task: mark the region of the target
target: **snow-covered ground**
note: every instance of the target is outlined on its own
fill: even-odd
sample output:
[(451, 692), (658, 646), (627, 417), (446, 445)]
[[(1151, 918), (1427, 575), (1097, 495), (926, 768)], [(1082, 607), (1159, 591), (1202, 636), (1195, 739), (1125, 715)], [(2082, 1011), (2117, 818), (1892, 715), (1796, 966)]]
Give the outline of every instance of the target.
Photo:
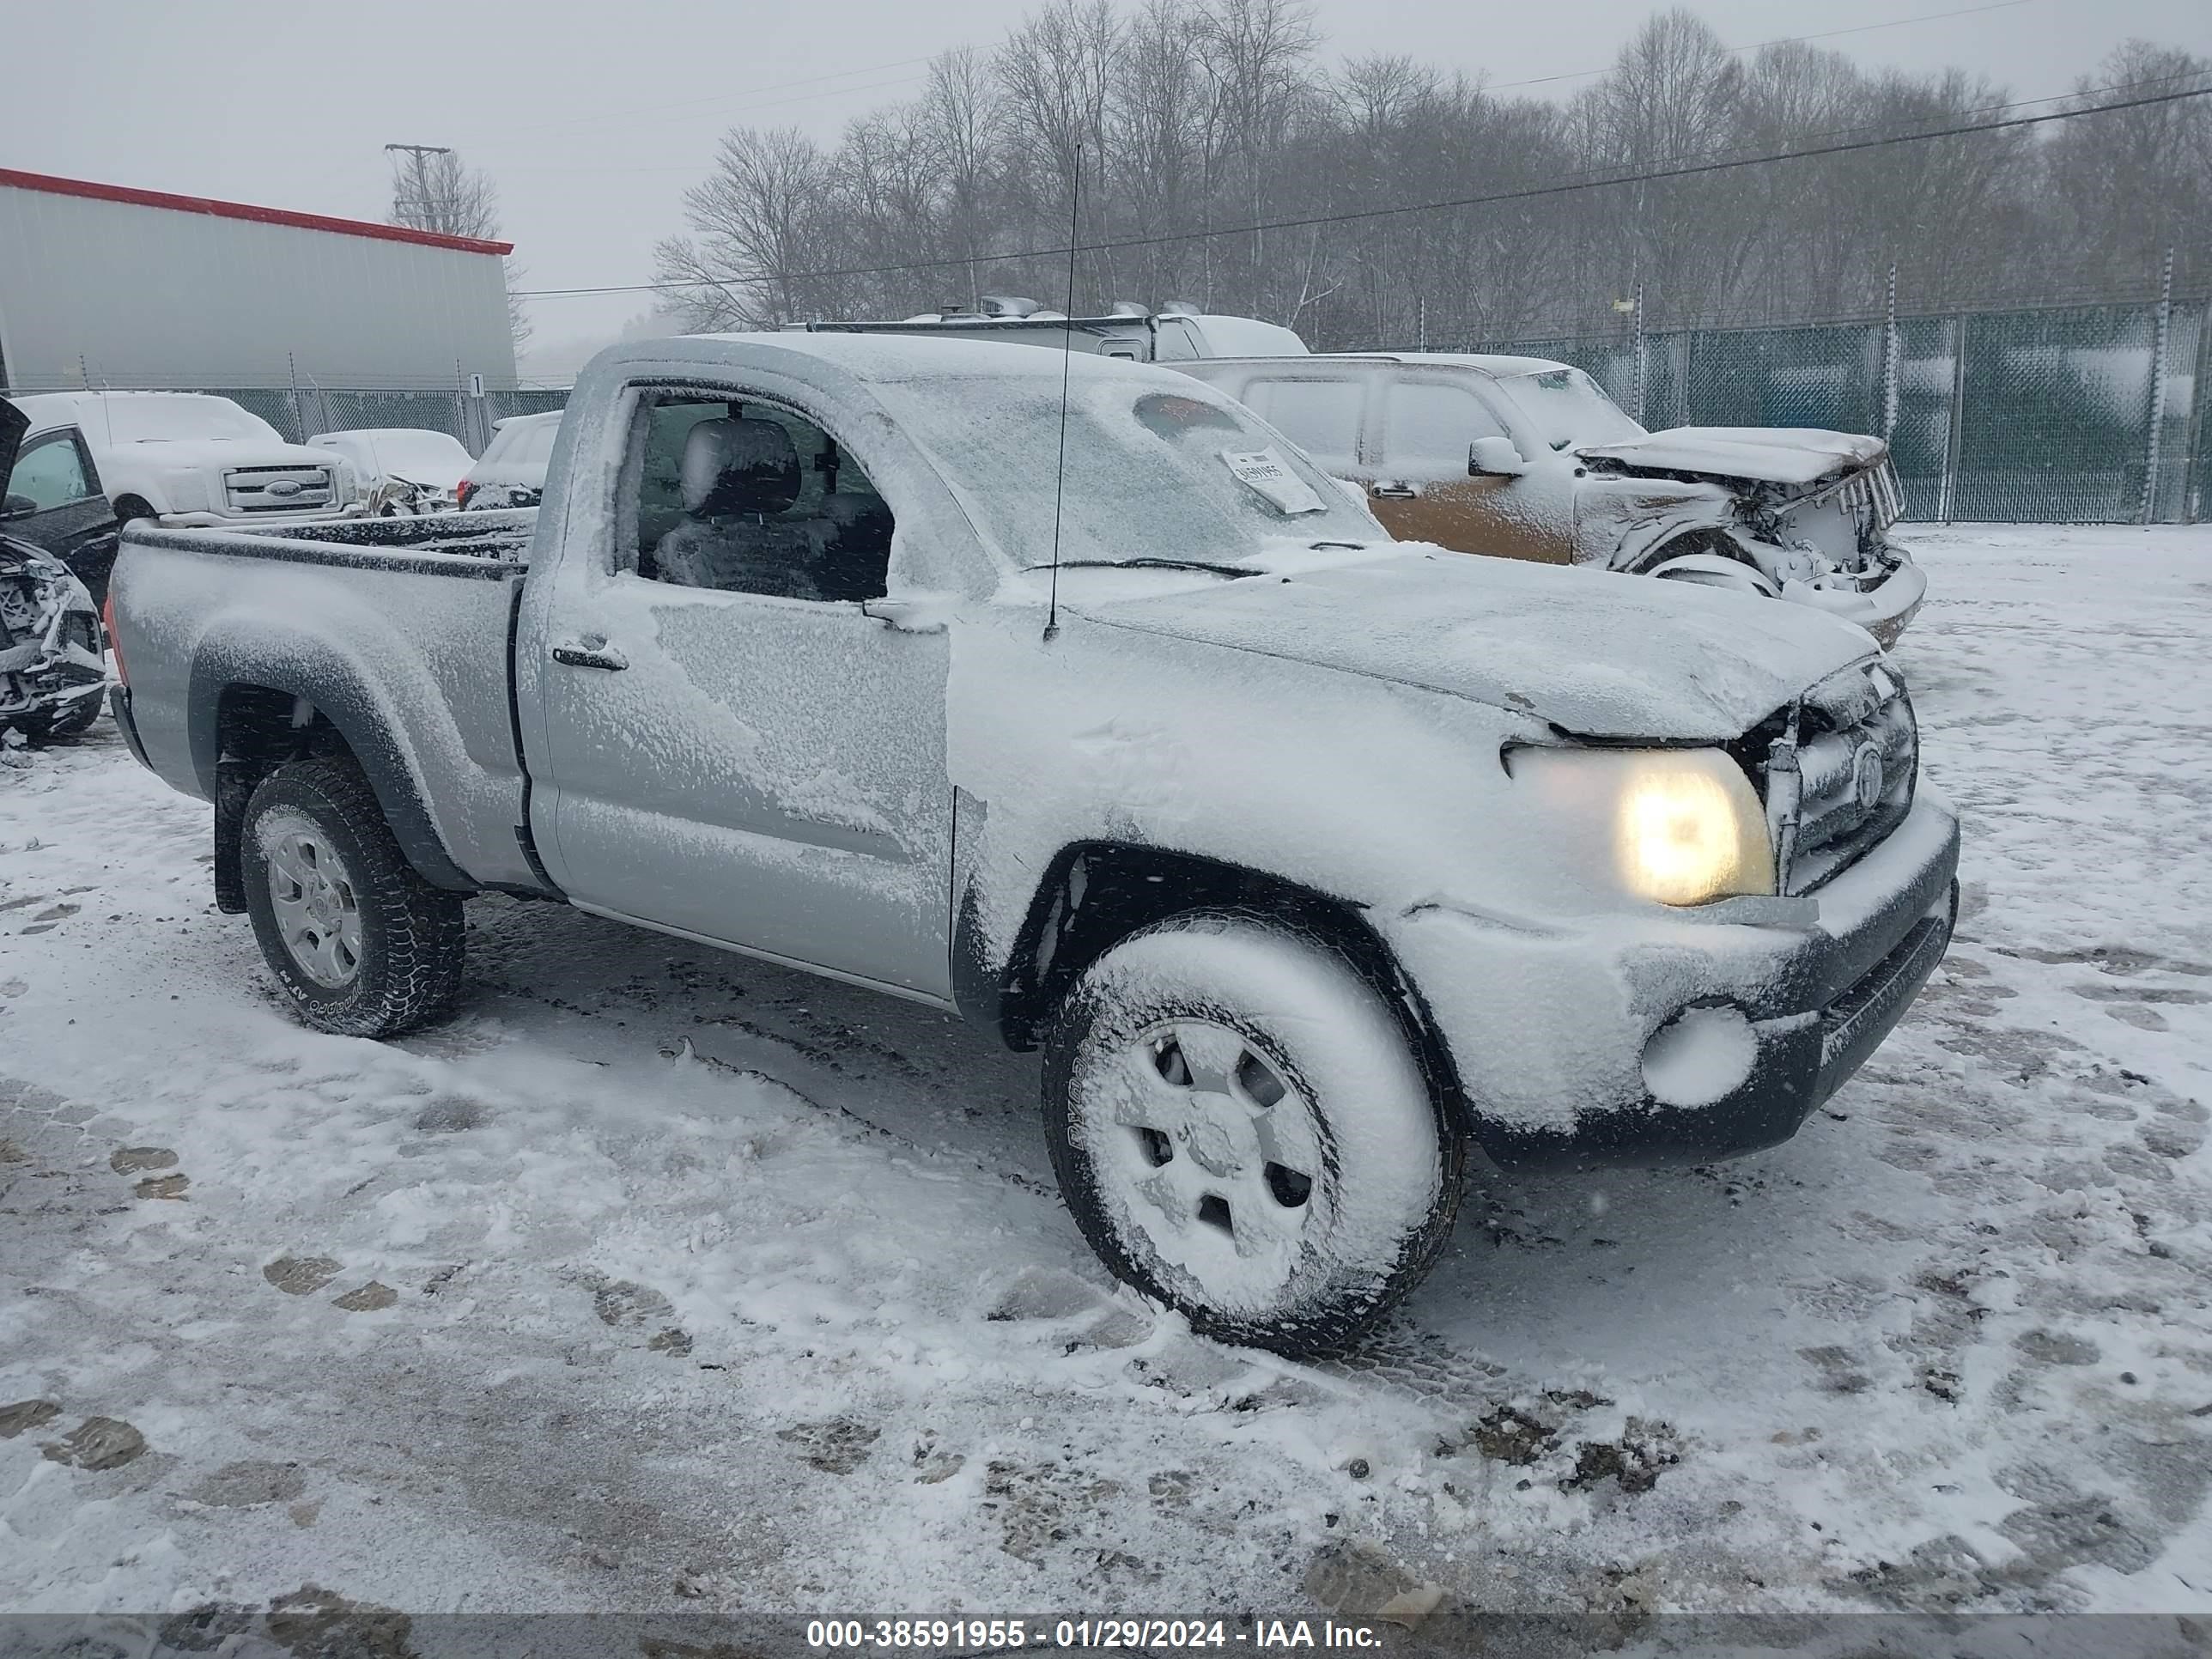
[(1344, 1362), (1310, 1368), (1194, 1340), (1109, 1285), (1057, 1203), (1036, 1117), (1036, 1066), (935, 1013), (538, 904), (472, 905), (472, 990), (451, 1025), (394, 1045), (309, 1033), (276, 1007), (246, 922), (211, 908), (206, 811), (137, 769), (106, 721), (86, 746), (0, 759), (0, 1607), (155, 1612), (269, 1601), (307, 1585), (396, 1609), (1278, 1610), (1321, 1606), (1571, 1609), (2045, 1608), (2212, 1613), (2212, 1158), (2204, 1152), (2212, 1053), (2212, 530), (1926, 530), (1931, 600), (1899, 651), (1921, 711), (1928, 763), (1967, 822), (1960, 939), (1902, 1029), (1793, 1144), (1726, 1167), (1537, 1181), (1476, 1176), (1449, 1255), (1385, 1337)]

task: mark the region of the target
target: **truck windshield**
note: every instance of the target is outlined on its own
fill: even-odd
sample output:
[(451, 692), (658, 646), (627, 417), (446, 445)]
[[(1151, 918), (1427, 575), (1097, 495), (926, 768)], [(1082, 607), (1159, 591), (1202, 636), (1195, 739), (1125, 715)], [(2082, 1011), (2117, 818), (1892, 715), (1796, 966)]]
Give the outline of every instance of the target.
[[(1361, 542), (1385, 539), (1371, 516), (1292, 446), (1242, 406), (1196, 380), (1170, 391), (1152, 380), (1077, 377), (1069, 392), (1059, 553), (1063, 562), (1121, 564), (1163, 558), (1213, 564), (1249, 556), (1274, 538)], [(977, 377), (878, 382), (885, 406), (932, 455), (978, 528), (1018, 567), (1042, 564), (1052, 557), (1060, 451), (1061, 387), (1054, 376)]]
[(1497, 383), (1526, 417), (1540, 439), (1555, 451), (1583, 446), (1630, 441), (1648, 435), (1644, 428), (1622, 410), (1588, 374), (1578, 369), (1563, 368), (1539, 373), (1501, 377)]

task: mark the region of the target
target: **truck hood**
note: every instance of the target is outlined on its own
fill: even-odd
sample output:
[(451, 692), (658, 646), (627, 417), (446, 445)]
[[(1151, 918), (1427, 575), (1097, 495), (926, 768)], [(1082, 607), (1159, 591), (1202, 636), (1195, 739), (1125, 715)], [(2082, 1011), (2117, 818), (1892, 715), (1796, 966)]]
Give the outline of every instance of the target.
[(4, 485), (11, 474), (23, 434), (27, 430), (28, 418), (9, 400), (0, 397), (0, 489), (4, 489)]
[(1547, 721), (1577, 736), (1632, 740), (1730, 741), (1823, 678), (1875, 651), (1864, 630), (1809, 608), (1696, 585), (1627, 577), (1603, 571), (1477, 557), (1407, 543), (1381, 556), (1284, 575), (1263, 574), (1117, 600), (1102, 588), (1062, 608), (1095, 622), (1297, 660), (1468, 698)]
[(1686, 427), (1665, 430), (1633, 441), (1582, 447), (1576, 453), (1586, 460), (1615, 462), (1626, 468), (1691, 474), (1716, 480), (1805, 486), (1832, 476), (1856, 471), (1881, 459), (1888, 447), (1880, 438), (1808, 428)]
[(116, 451), (145, 465), (207, 471), (240, 466), (337, 467), (347, 464), (337, 452), (301, 445), (240, 439), (148, 439), (126, 441), (115, 446)]

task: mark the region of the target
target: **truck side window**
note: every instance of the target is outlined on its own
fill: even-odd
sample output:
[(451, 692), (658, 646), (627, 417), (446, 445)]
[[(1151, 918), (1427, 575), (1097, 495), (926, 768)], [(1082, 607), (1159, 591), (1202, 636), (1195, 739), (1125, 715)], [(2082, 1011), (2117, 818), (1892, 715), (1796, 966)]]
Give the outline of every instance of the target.
[(1389, 471), (1413, 478), (1466, 477), (1470, 446), (1479, 438), (1510, 436), (1483, 400), (1464, 386), (1433, 380), (1399, 380), (1388, 390), (1382, 464)]
[(65, 428), (29, 441), (21, 449), (10, 477), (5, 481), (5, 494), (28, 498), (39, 512), (58, 507), (90, 498), (100, 492), (91, 481), (90, 471), (75, 430)]
[(1363, 388), (1361, 382), (1348, 380), (1262, 379), (1249, 383), (1242, 399), (1328, 471), (1341, 472), (1353, 468)]
[(741, 399), (704, 401), (686, 392), (653, 397), (634, 432), (638, 455), (634, 551), (638, 574), (670, 584), (822, 601), (854, 601), (884, 595), (894, 524), (892, 514), (860, 467), (822, 428), (794, 413), (764, 402)]

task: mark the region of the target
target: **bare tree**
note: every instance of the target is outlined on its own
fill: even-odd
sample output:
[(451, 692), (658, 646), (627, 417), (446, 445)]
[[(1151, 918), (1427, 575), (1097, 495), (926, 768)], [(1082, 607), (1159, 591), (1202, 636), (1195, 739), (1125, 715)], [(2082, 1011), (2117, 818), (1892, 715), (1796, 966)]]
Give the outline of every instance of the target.
[[(721, 325), (824, 314), (897, 316), (1001, 290), (1059, 298), (1071, 189), (1081, 156), (1082, 243), (1121, 246), (1082, 259), (1078, 306), (1182, 299), (1291, 324), (1318, 346), (1455, 345), (1620, 331), (1618, 305), (1640, 287), (1651, 326), (1863, 317), (1878, 310), (1892, 264), (1907, 295), (1925, 306), (1998, 303), (2141, 284), (2166, 246), (2180, 248), (2185, 280), (2212, 278), (2212, 105), (2181, 104), (2094, 115), (2052, 131), (1950, 133), (2007, 107), (2005, 90), (1966, 72), (1869, 72), (1841, 53), (1801, 43), (1735, 52), (1690, 10), (1656, 13), (1591, 88), (1565, 102), (1506, 96), (1407, 57), (1367, 57), (1326, 68), (1310, 11), (1295, 0), (1048, 0), (995, 48), (944, 53), (919, 99), (864, 116), (826, 151), (793, 132), (733, 131), (687, 205), (690, 234), (662, 245), (661, 266), (697, 322)], [(2212, 85), (2212, 62), (2138, 41), (2101, 64), (2076, 95), (2083, 108), (2124, 96), (2105, 88)], [(1841, 139), (1927, 135), (1923, 141), (1665, 179), (1641, 178), (1705, 162), (1823, 150)], [(1388, 210), (1474, 197), (1510, 198), (1465, 207)]]
[[(2212, 226), (2212, 111), (2203, 99), (2114, 111), (2066, 124), (2045, 150), (2046, 178), (2058, 212), (2074, 245), (2094, 247), (2122, 269), (2147, 273), (2156, 269), (2169, 247), (2193, 258), (2198, 281), (2212, 270), (2203, 261), (2208, 228)], [(2149, 94), (2212, 88), (2212, 59), (2135, 39), (2120, 46), (2078, 84), (2074, 108), (2092, 109)]]
[(732, 130), (723, 137), (714, 174), (685, 195), (688, 216), (699, 240), (672, 239), (658, 249), (662, 282), (687, 284), (678, 298), (684, 313), (697, 327), (769, 326), (804, 319), (823, 287), (817, 272), (830, 268), (838, 250), (829, 234), (836, 222), (831, 160), (797, 128)]
[[(392, 198), (388, 222), (410, 228), (481, 240), (501, 240), (497, 189), (485, 173), (467, 167), (458, 152), (448, 148), (397, 144), (386, 146), (392, 167)], [(502, 264), (510, 333), (518, 353), (526, 346), (533, 331), (523, 301), (516, 291), (527, 272), (511, 256)]]
[(949, 249), (960, 257), (967, 302), (980, 302), (983, 264), (994, 234), (994, 179), (1008, 119), (986, 61), (972, 49), (964, 47), (939, 55), (930, 65), (929, 84), (915, 122), (915, 131), (940, 169), (943, 189), (943, 222)]

